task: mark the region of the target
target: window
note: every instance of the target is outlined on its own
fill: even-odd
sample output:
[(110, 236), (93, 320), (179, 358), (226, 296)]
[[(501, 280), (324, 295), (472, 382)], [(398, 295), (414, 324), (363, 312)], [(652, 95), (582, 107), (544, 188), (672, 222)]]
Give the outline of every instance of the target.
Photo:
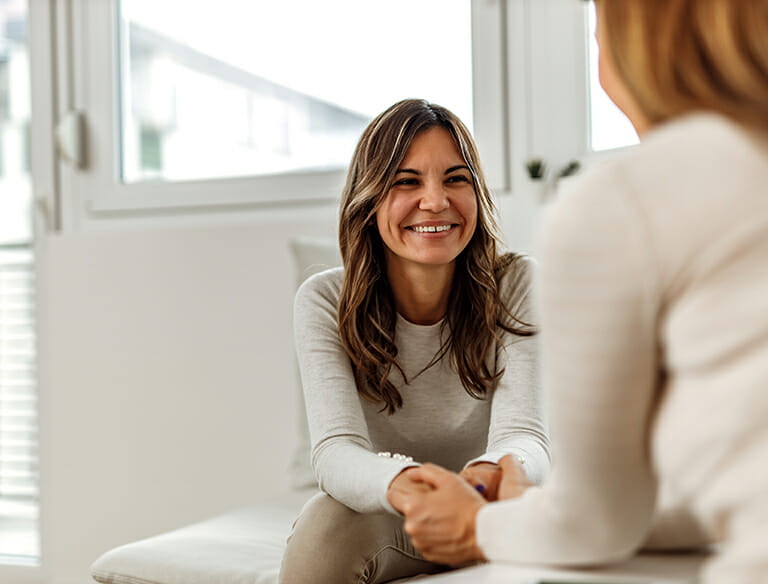
[(34, 296), (34, 280), (32, 266), (32, 252), (28, 245), (13, 246), (0, 243), (0, 556), (17, 561), (34, 561), (39, 556), (37, 525), (38, 508), (37, 459), (37, 410), (35, 384), (35, 352), (33, 300)]
[[(180, 1), (122, 0), (120, 18), (120, 59), (122, 142), (122, 179), (129, 183), (148, 179), (181, 180), (345, 168), (361, 132), (374, 115), (403, 97), (421, 96), (448, 106), (471, 125), (471, 24), (469, 0), (396, 0), (382, 1), (336, 0), (320, 3), (313, 0), (274, 3), (222, 0), (213, 4), (192, 4)], [(145, 166), (145, 147), (160, 167)], [(154, 139), (147, 143), (146, 127), (151, 126)]]
[[(343, 185), (345, 169), (361, 131), (375, 115), (399, 99), (421, 96), (452, 109), (472, 128), (489, 157), (505, 150), (494, 127), (504, 114), (484, 105), (501, 87), (501, 60), (489, 67), (482, 52), (487, 40), (474, 33), (478, 11), (491, 12), (483, 19), (501, 31), (501, 2), (472, 2), (468, 0), (336, 0), (320, 3), (309, 0), (285, 3), (232, 0), (195, 4), (179, 1), (125, 0), (72, 4), (72, 61), (59, 54), (60, 69), (72, 71), (72, 88), (64, 92), (66, 108), (85, 113), (86, 155), (79, 172), (63, 178), (62, 187), (86, 198), (86, 213), (96, 218), (121, 212), (247, 205), (337, 199)], [(479, 93), (478, 76), (492, 78)], [(115, 83), (92, 83), (93, 79), (112, 79)]]
[(18, 563), (35, 563), (39, 555), (37, 520), (38, 516), (38, 436), (35, 376), (35, 346), (34, 281), (30, 207), (32, 189), (29, 173), (29, 121), (30, 117), (29, 58), (27, 47), (27, 3), (22, 0), (6, 0), (0, 3), (0, 170), (0, 305), (0, 557)]
[[(515, 166), (520, 167), (533, 159), (540, 159), (545, 165), (550, 194), (556, 189), (557, 177), (575, 161), (585, 165), (615, 149), (636, 144), (638, 138), (628, 119), (610, 100), (599, 85), (597, 44), (595, 38), (595, 4), (572, 0), (522, 0), (508, 3), (514, 17), (510, 25), (510, 72), (513, 76), (511, 102), (513, 109), (511, 139), (517, 142), (517, 152), (524, 155), (513, 160)], [(527, 177), (514, 183), (519, 192), (526, 192), (530, 187)]]
[(159, 173), (163, 170), (163, 161), (162, 157), (163, 145), (163, 141), (162, 132), (153, 127), (147, 126), (141, 126), (140, 133), (140, 140), (138, 149), (140, 158), (140, 172), (142, 176), (150, 176)]
[(598, 47), (595, 37), (596, 17), (594, 4), (591, 4), (588, 15), (589, 55), (589, 85), (590, 107), (589, 113), (590, 127), (590, 148), (594, 151), (600, 151), (632, 145), (638, 143), (638, 137), (628, 118), (616, 107), (600, 86), (598, 71)]

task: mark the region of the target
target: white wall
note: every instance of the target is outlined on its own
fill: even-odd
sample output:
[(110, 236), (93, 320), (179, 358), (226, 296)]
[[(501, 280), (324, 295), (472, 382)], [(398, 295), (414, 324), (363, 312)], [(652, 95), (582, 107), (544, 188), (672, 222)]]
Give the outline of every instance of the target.
[(333, 210), (325, 210), (302, 222), (288, 217), (284, 222), (148, 228), (60, 235), (48, 238), (40, 255), (40, 297), (43, 555), (48, 582), (88, 582), (87, 567), (100, 553), (112, 547), (255, 501), (288, 488), (287, 458), (296, 441), (296, 384), (290, 323), (295, 277), (287, 243), (294, 234), (333, 235)]

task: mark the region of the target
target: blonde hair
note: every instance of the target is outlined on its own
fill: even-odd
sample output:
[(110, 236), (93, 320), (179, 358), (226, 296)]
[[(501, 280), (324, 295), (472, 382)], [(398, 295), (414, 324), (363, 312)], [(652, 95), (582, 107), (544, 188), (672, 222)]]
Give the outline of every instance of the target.
[(601, 50), (608, 50), (616, 71), (649, 121), (658, 123), (685, 113), (706, 110), (718, 112), (743, 125), (768, 131), (768, 0), (595, 0), (605, 45)]
[(522, 335), (534, 334), (534, 329), (512, 316), (500, 298), (499, 282), (504, 273), (514, 269), (519, 256), (499, 253), (500, 241), (494, 202), (483, 175), (476, 146), (465, 125), (449, 110), (424, 100), (410, 99), (396, 103), (373, 120), (361, 136), (351, 162), (340, 206), (339, 237), (344, 273), (338, 308), (339, 336), (353, 367), (358, 391), (362, 397), (381, 404), (391, 414), (402, 406), (402, 396), (388, 377), (394, 368), (408, 382), (402, 369), (397, 362), (397, 348), (394, 342), (396, 315), (392, 293), (387, 278), (383, 243), (376, 224), (376, 214), (391, 189), (398, 168), (415, 136), (428, 129), (437, 126), (448, 129), (471, 172), (478, 205), (477, 227), (468, 245), (457, 258), (451, 297), (443, 326), (448, 327), (447, 340), (427, 367), (432, 366), (448, 353), (464, 387), (469, 394), (479, 398), (493, 389), (503, 370), (490, 371), (487, 364), (488, 351), (500, 347), (500, 330)]

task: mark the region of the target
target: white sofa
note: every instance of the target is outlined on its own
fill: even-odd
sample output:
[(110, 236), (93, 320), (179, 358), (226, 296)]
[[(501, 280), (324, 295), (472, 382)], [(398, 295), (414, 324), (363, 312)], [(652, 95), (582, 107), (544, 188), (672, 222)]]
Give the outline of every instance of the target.
[(279, 498), (225, 514), (169, 532), (125, 545), (104, 553), (92, 566), (91, 573), (96, 581), (107, 584), (276, 584), (283, 550), (293, 522), (303, 503), (315, 492), (312, 488), (290, 492)]

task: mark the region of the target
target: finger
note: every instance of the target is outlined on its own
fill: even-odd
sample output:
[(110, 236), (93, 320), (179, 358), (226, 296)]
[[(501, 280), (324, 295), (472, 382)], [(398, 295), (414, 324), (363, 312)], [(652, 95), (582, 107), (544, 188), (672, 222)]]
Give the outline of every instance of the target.
[(519, 474), (520, 470), (519, 465), (513, 456), (508, 454), (499, 459), (499, 466), (504, 474)]
[(459, 476), (469, 483), (473, 485), (481, 483), (483, 484), (487, 484), (488, 480), (493, 477), (487, 473), (467, 471), (463, 471)]
[(436, 540), (426, 537), (416, 536), (411, 538), (413, 545), (422, 553), (450, 555), (450, 554), (455, 553), (456, 543), (455, 539), (444, 539)]
[[(463, 479), (469, 484), (481, 492), (485, 490), (486, 484), (485, 477), (479, 474), (469, 471), (465, 470), (458, 474)], [(478, 486), (482, 486), (482, 489), (478, 489)]]
[(507, 455), (503, 458), (504, 464), (502, 467), (502, 478), (512, 477), (521, 485), (527, 488), (532, 485), (526, 473), (518, 459), (511, 455)]
[(406, 533), (413, 538), (434, 544), (455, 540), (456, 537), (452, 522), (440, 515), (433, 515), (421, 507), (414, 507), (411, 513), (406, 515), (403, 527)]
[(488, 500), (495, 500), (497, 496), (498, 490), (502, 475), (500, 471), (491, 478), (486, 485), (486, 491), (483, 496)]
[(465, 564), (475, 559), (472, 548), (468, 548), (465, 544), (454, 541), (439, 545), (431, 546), (427, 546), (420, 550), (423, 557), (431, 562), (455, 566)]
[(428, 463), (408, 471), (409, 473), (409, 478), (415, 481), (425, 482), (436, 486), (456, 476), (455, 474), (437, 465)]
[(518, 462), (512, 456), (505, 456), (500, 462), (502, 469), (502, 478), (498, 488), (498, 495), (499, 499), (507, 499), (516, 498), (520, 496), (532, 485)]
[(411, 516), (419, 510), (423, 508), (422, 498), (429, 493), (431, 489), (422, 490), (415, 488), (397, 488), (388, 490), (388, 498), (393, 507), (405, 516)]
[(414, 473), (421, 467), (419, 466), (412, 466), (414, 467), (409, 467), (403, 470), (402, 474), (411, 480), (414, 480)]
[(415, 546), (418, 542), (417, 549), (425, 548), (428, 549), (446, 546), (454, 545), (456, 540), (455, 535), (443, 529), (435, 530), (433, 526), (426, 524), (421, 526), (413, 533), (406, 532), (411, 538)]
[(406, 515), (408, 514), (410, 499), (407, 493), (399, 489), (389, 489), (387, 496), (391, 505), (397, 510)]

